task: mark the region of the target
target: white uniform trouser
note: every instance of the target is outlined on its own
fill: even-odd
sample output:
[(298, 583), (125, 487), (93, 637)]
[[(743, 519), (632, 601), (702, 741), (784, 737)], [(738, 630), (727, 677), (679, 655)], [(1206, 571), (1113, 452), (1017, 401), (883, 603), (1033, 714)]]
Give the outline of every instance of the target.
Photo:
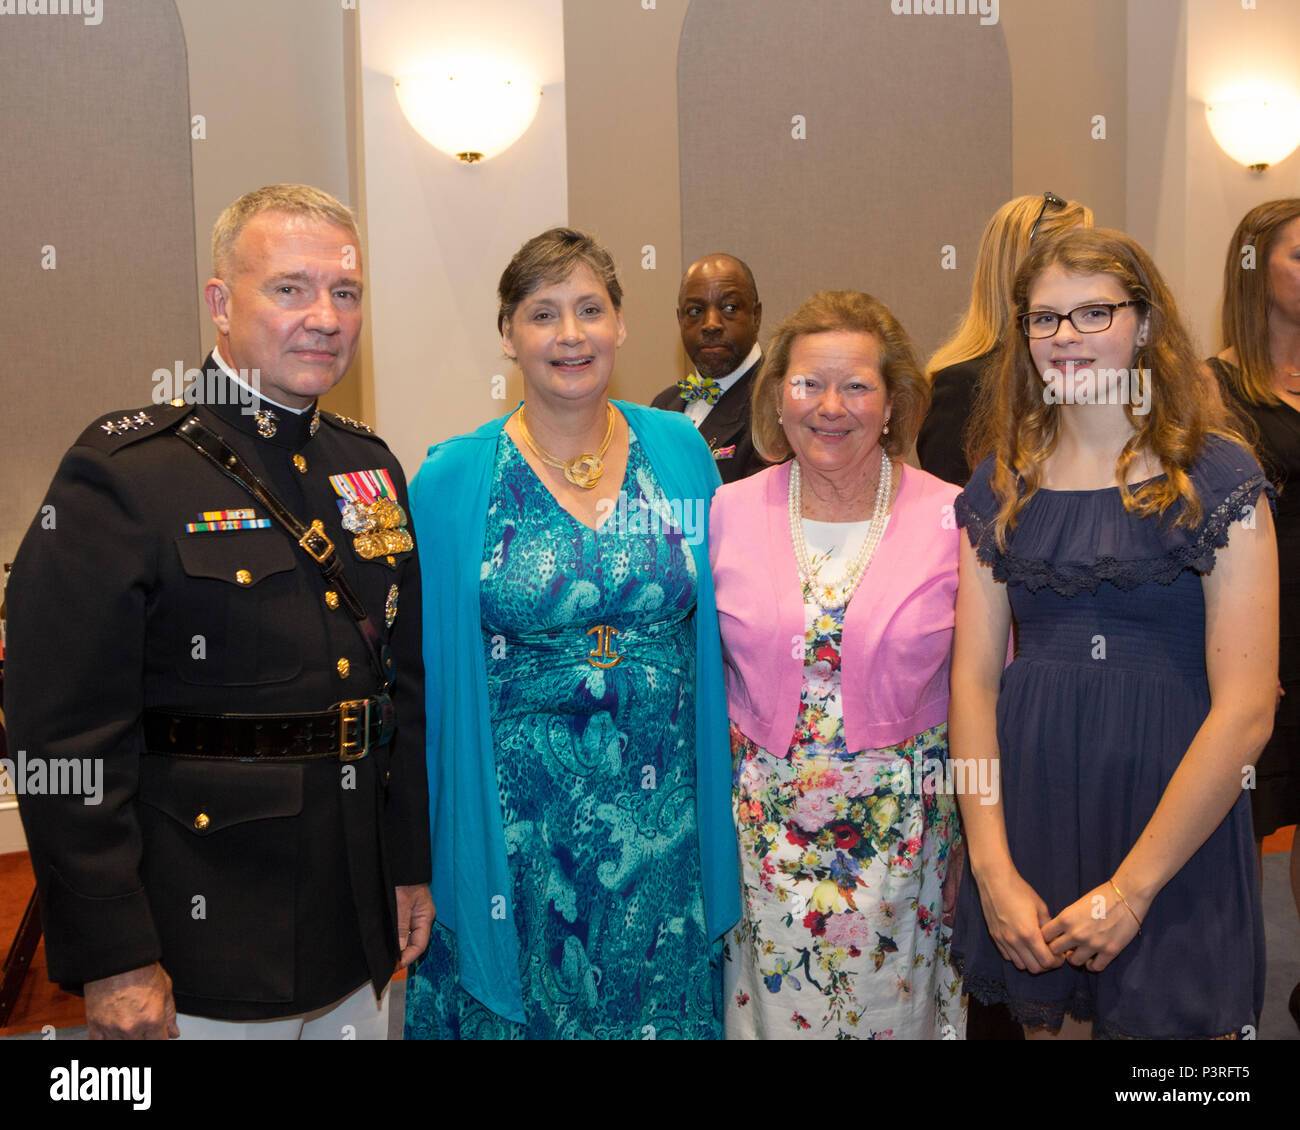
[(181, 1039), (234, 1040), (387, 1040), (388, 1033), (389, 992), (387, 988), (377, 1002), (372, 985), (368, 982), (335, 1003), (309, 1012), (276, 1019), (252, 1021), (223, 1021), (178, 1013), (177, 1022)]

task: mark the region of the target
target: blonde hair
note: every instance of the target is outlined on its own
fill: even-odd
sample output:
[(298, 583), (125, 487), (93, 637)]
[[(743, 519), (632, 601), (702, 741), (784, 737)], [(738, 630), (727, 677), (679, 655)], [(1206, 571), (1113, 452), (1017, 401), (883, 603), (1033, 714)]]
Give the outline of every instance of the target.
[[(1300, 198), (1288, 198), (1263, 203), (1250, 210), (1240, 222), (1229, 244), (1225, 263), (1221, 331), (1224, 346), (1235, 350), (1237, 365), (1228, 367), (1228, 378), (1240, 399), (1260, 406), (1281, 403), (1273, 388), (1273, 365), (1269, 348), (1268, 317), (1271, 304), (1268, 263), (1280, 231), (1285, 225), (1300, 217)], [(1254, 247), (1254, 270), (1242, 266), (1242, 253), (1247, 246)]]
[(349, 208), (332, 195), (311, 186), (300, 184), (276, 184), (263, 187), (243, 195), (226, 208), (218, 218), (212, 232), (212, 270), (217, 278), (226, 278), (233, 265), (232, 256), (234, 246), (243, 229), (253, 217), (263, 212), (272, 211), (311, 218), (322, 222), (334, 224), (350, 232), (360, 247), (360, 236), (355, 217)]
[(840, 331), (870, 334), (881, 343), (881, 370), (891, 407), (889, 434), (882, 437), (882, 446), (890, 456), (900, 456), (909, 450), (929, 404), (929, 388), (908, 335), (889, 309), (875, 297), (858, 291), (820, 291), (809, 298), (778, 328), (767, 349), (751, 395), (752, 436), (756, 451), (770, 463), (779, 463), (794, 454), (778, 418), (793, 342), (801, 336)]
[[(1054, 264), (1075, 275), (1107, 274), (1118, 281), (1128, 297), (1143, 303), (1138, 315), (1149, 317), (1148, 344), (1139, 350), (1131, 368), (1151, 370), (1150, 412), (1139, 416), (1128, 403), (1124, 411), (1134, 430), (1116, 461), (1115, 478), (1125, 510), (1142, 517), (1160, 515), (1180, 500), (1185, 504), (1174, 524), (1194, 528), (1202, 516), (1202, 504), (1188, 473), (1209, 433), (1246, 445), (1205, 376), (1171, 293), (1146, 251), (1126, 233), (1105, 229), (1074, 229), (1036, 246), (1017, 273), (1013, 293), (1016, 313), (1003, 335), (997, 364), (981, 387), (967, 450), (972, 468), (991, 452), (995, 461), (990, 485), (1001, 504), (995, 523), (997, 545), (1005, 551), (1007, 535), (1042, 482), (1043, 465), (1059, 438), (1060, 407), (1044, 397), (1044, 386), (1017, 318), (1028, 309), (1028, 294), (1040, 274)], [(1144, 449), (1159, 460), (1165, 474), (1134, 489), (1126, 483), (1128, 468)]]
[[(1064, 231), (1079, 227), (1092, 228), (1094, 220), (1092, 209), (1071, 200), (1062, 207), (1044, 206), (1045, 195), (1016, 197), (999, 207), (988, 222), (981, 237), (972, 280), (970, 304), (952, 336), (937, 349), (927, 364), (927, 375), (932, 378), (938, 370), (988, 353), (997, 347), (1012, 316), (1012, 292), (1017, 269), (1031, 249), (1030, 234), (1034, 232), (1034, 246)], [(1034, 223), (1041, 209), (1042, 214), (1035, 232)]]

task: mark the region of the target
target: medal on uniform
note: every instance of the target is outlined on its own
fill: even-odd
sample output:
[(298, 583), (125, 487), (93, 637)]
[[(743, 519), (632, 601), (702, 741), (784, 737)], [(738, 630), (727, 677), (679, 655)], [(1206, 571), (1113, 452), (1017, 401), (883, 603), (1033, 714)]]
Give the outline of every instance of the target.
[(198, 512), (196, 521), (185, 524), (185, 532), (188, 534), (271, 528), (272, 523), (270, 519), (258, 517), (253, 508), (243, 508)]
[(373, 560), (407, 552), (413, 548), (413, 539), (406, 527), (407, 516), (397, 499), (397, 492), (388, 470), (382, 468), (345, 473), (328, 477), (330, 484), (337, 494), (343, 528), (354, 535), (353, 548), (363, 560)]

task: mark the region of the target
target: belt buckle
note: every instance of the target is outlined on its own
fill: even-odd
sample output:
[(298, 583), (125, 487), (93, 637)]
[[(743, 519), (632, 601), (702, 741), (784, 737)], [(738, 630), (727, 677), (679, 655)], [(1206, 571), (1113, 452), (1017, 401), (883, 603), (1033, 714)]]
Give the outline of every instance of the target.
[[(318, 564), (324, 564), (334, 552), (334, 546), (330, 538), (325, 534), (322, 520), (317, 519), (312, 521), (311, 527), (299, 540), (298, 545)], [(314, 547), (323, 542), (324, 546), (323, 550), (318, 551)]]
[(611, 647), (612, 637), (621, 633), (619, 629), (609, 624), (599, 624), (587, 630), (585, 634), (589, 636), (594, 634), (597, 638), (597, 647), (590, 651), (585, 660), (593, 667), (603, 669), (609, 669), (621, 663), (623, 658), (622, 654), (613, 651)]
[[(341, 762), (353, 762), (361, 760), (370, 752), (370, 726), (371, 698), (343, 701), (337, 706), (340, 713), (340, 744), (338, 755)], [(349, 726), (354, 726), (359, 724), (363, 727), (360, 739), (349, 737)], [(362, 712), (358, 717), (357, 711)]]

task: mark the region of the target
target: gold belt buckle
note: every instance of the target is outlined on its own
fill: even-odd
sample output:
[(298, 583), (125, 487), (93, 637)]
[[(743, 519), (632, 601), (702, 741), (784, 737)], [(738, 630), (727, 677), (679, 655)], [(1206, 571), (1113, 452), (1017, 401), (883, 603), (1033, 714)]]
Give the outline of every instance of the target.
[[(300, 538), (298, 543), (317, 564), (324, 564), (334, 551), (334, 546), (331, 540), (325, 532), (322, 521), (317, 519), (312, 521), (311, 528)], [(314, 546), (324, 543), (324, 549), (319, 551)]]
[(586, 631), (586, 635), (597, 634), (597, 647), (590, 652), (586, 661), (593, 667), (604, 669), (612, 668), (622, 661), (623, 656), (610, 649), (611, 636), (619, 634), (619, 629), (611, 625), (605, 624), (599, 624)]
[[(339, 760), (345, 762), (359, 761), (369, 753), (371, 699), (365, 699), (343, 701), (337, 706), (341, 714)], [(362, 725), (361, 738), (349, 737), (349, 726)], [(361, 711), (360, 717), (356, 712)]]

